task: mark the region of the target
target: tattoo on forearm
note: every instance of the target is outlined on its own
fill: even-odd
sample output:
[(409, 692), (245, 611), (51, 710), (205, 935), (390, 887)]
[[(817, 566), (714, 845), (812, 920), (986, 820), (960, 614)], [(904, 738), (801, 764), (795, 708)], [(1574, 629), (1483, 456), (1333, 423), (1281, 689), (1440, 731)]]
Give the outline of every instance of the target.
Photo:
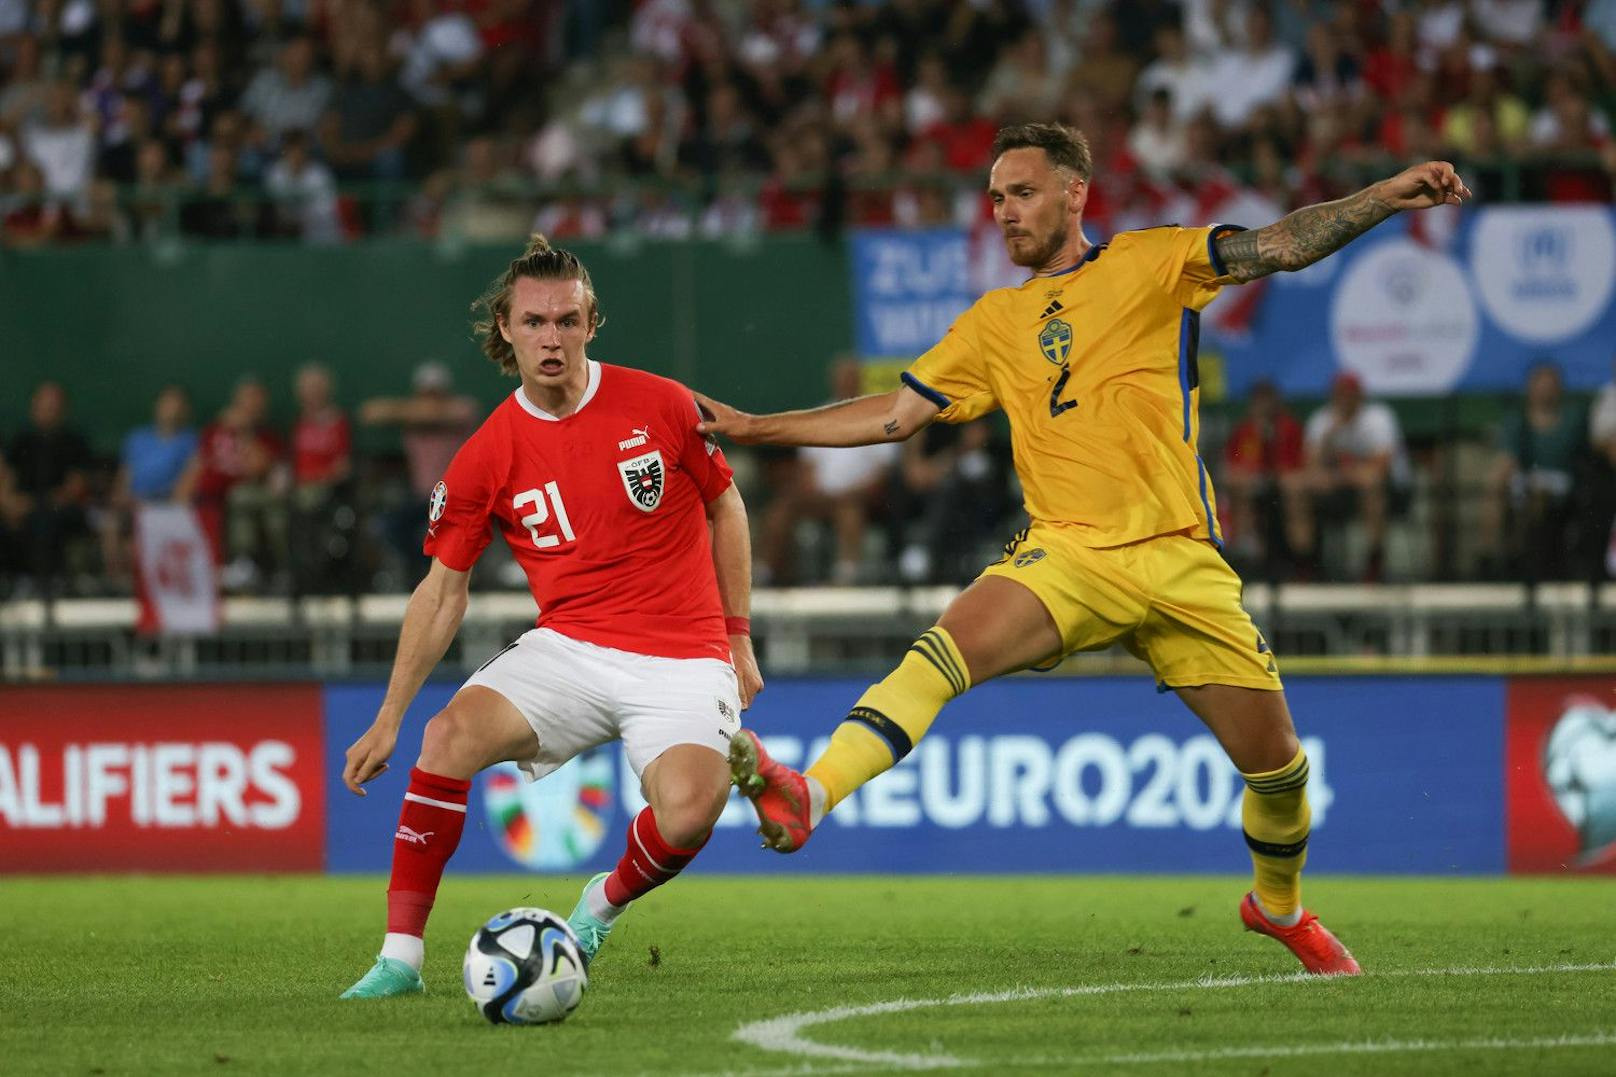
[(1392, 215), (1396, 210), (1374, 194), (1374, 188), (1367, 188), (1343, 199), (1304, 207), (1264, 228), (1225, 235), (1214, 241), (1215, 250), (1233, 279), (1240, 282), (1250, 281), (1281, 270), (1299, 270), (1325, 257)]
[(900, 423), (896, 420), (890, 420), (885, 423), (883, 428), (885, 432), (889, 437), (897, 434), (900, 428)]

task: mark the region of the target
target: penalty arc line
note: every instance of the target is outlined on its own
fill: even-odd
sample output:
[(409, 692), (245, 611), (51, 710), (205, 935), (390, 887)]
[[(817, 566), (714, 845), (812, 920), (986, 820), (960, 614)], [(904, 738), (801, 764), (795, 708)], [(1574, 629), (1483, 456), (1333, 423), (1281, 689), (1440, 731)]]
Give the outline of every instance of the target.
[[(829, 1061), (912, 1070), (942, 1069), (970, 1065), (972, 1061), (945, 1054), (921, 1054), (871, 1050), (816, 1042), (801, 1035), (808, 1029), (849, 1019), (947, 1006), (987, 1005), (1007, 1002), (1141, 992), (1223, 989), (1270, 984), (1318, 984), (1340, 979), (1298, 973), (1279, 975), (1208, 977), (1180, 981), (1130, 982), (1050, 988), (1025, 988), (924, 999), (902, 999), (799, 1013), (742, 1024), (730, 1038), (764, 1050)], [(1370, 979), (1557, 974), (1616, 971), (1616, 962), (1515, 967), (1459, 967), (1399, 970), (1371, 974)], [(1087, 1060), (1094, 1062), (1186, 1061), (1220, 1056), (1214, 1051), (1181, 1058), (1123, 1055)], [(1374, 1041), (1356, 1041), (1346, 1044), (1318, 1045), (1312, 1053), (1340, 1053), (1375, 1050)], [(1582, 1043), (1540, 1041), (1497, 1041), (1500, 1046), (1578, 1046)], [(1604, 1043), (1607, 1033), (1593, 1036), (1594, 1044)], [(1415, 1045), (1407, 1050), (1432, 1049)], [(1450, 1046), (1460, 1046), (1466, 1041), (1454, 1041)], [(1413, 1045), (1429, 1041), (1402, 1041)], [(1379, 1050), (1394, 1050), (1398, 1048), (1383, 1046)], [(1304, 1053), (1306, 1047), (1290, 1049)], [(1568, 1042), (1580, 1037), (1562, 1037)]]

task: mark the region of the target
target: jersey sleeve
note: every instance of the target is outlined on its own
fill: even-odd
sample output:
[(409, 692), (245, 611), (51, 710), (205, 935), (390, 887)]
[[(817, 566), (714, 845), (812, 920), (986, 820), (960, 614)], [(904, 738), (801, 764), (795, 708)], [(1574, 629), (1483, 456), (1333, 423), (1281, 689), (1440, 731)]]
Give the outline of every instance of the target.
[(1204, 308), (1230, 280), (1225, 266), (1215, 250), (1215, 242), (1221, 236), (1245, 230), (1237, 225), (1214, 224), (1206, 227), (1184, 228), (1175, 226), (1151, 229), (1138, 233), (1141, 250), (1157, 283), (1173, 295), (1181, 306), (1198, 311)]
[(987, 361), (980, 344), (978, 326), (980, 301), (959, 315), (941, 340), (918, 358), (901, 376), (902, 383), (941, 409), (938, 418), (947, 423), (965, 423), (995, 410), (998, 404), (987, 378)]
[(702, 418), (699, 407), (693, 397), (685, 395), (677, 417), (680, 434), (680, 466), (694, 481), (705, 503), (711, 503), (724, 493), (732, 483), (733, 472), (715, 439), (700, 434), (695, 427)]
[(427, 534), (423, 544), (423, 552), (457, 571), (468, 571), (492, 539), (492, 504), (498, 477), (494, 469), (498, 462), (490, 458), (486, 440), (478, 433), (461, 446), (429, 498)]

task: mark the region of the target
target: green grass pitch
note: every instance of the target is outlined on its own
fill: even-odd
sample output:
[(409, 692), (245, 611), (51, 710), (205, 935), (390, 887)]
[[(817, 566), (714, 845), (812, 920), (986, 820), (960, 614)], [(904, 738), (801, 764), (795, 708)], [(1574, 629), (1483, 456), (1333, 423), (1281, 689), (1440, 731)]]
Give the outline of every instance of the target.
[[(695, 875), (653, 894), (627, 914), (595, 965), (584, 1005), (562, 1026), (517, 1028), (487, 1026), (460, 989), (460, 961), (466, 940), (484, 918), (514, 904), (570, 910), (581, 879), (518, 876), (448, 879), (429, 933), (426, 997), (356, 1004), (335, 997), (370, 964), (382, 925), (381, 878), (0, 878), (0, 1072), (7, 1074), (402, 1074), (868, 1073), (954, 1062), (950, 1072), (1182, 1074), (1611, 1074), (1616, 1068), (1616, 902), (1610, 881), (1309, 879), (1308, 900), (1357, 954), (1369, 975), (1357, 980), (1298, 981), (1294, 960), (1276, 943), (1240, 931), (1235, 910), (1245, 879), (1111, 877), (736, 879)], [(838, 1008), (850, 1011), (828, 1021), (756, 1023)], [(764, 1049), (757, 1041), (794, 1044), (798, 1053)]]

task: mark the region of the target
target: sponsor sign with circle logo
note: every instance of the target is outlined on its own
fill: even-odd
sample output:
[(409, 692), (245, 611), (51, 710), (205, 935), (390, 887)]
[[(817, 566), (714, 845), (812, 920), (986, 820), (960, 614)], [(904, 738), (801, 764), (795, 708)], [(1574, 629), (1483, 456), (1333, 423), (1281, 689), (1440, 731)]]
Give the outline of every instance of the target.
[(1588, 330), (1606, 310), (1616, 286), (1616, 233), (1609, 210), (1600, 206), (1553, 207), (1509, 206), (1485, 210), (1472, 235), (1471, 266), (1485, 311), (1507, 332), (1530, 342), (1545, 343), (1570, 339)]
[(1330, 313), (1331, 342), (1340, 367), (1360, 374), (1370, 392), (1403, 395), (1435, 394), (1449, 391), (1464, 375), (1475, 356), (1481, 322), (1462, 269), (1452, 257), (1401, 238), (1379, 244), (1351, 262), (1335, 292)]

